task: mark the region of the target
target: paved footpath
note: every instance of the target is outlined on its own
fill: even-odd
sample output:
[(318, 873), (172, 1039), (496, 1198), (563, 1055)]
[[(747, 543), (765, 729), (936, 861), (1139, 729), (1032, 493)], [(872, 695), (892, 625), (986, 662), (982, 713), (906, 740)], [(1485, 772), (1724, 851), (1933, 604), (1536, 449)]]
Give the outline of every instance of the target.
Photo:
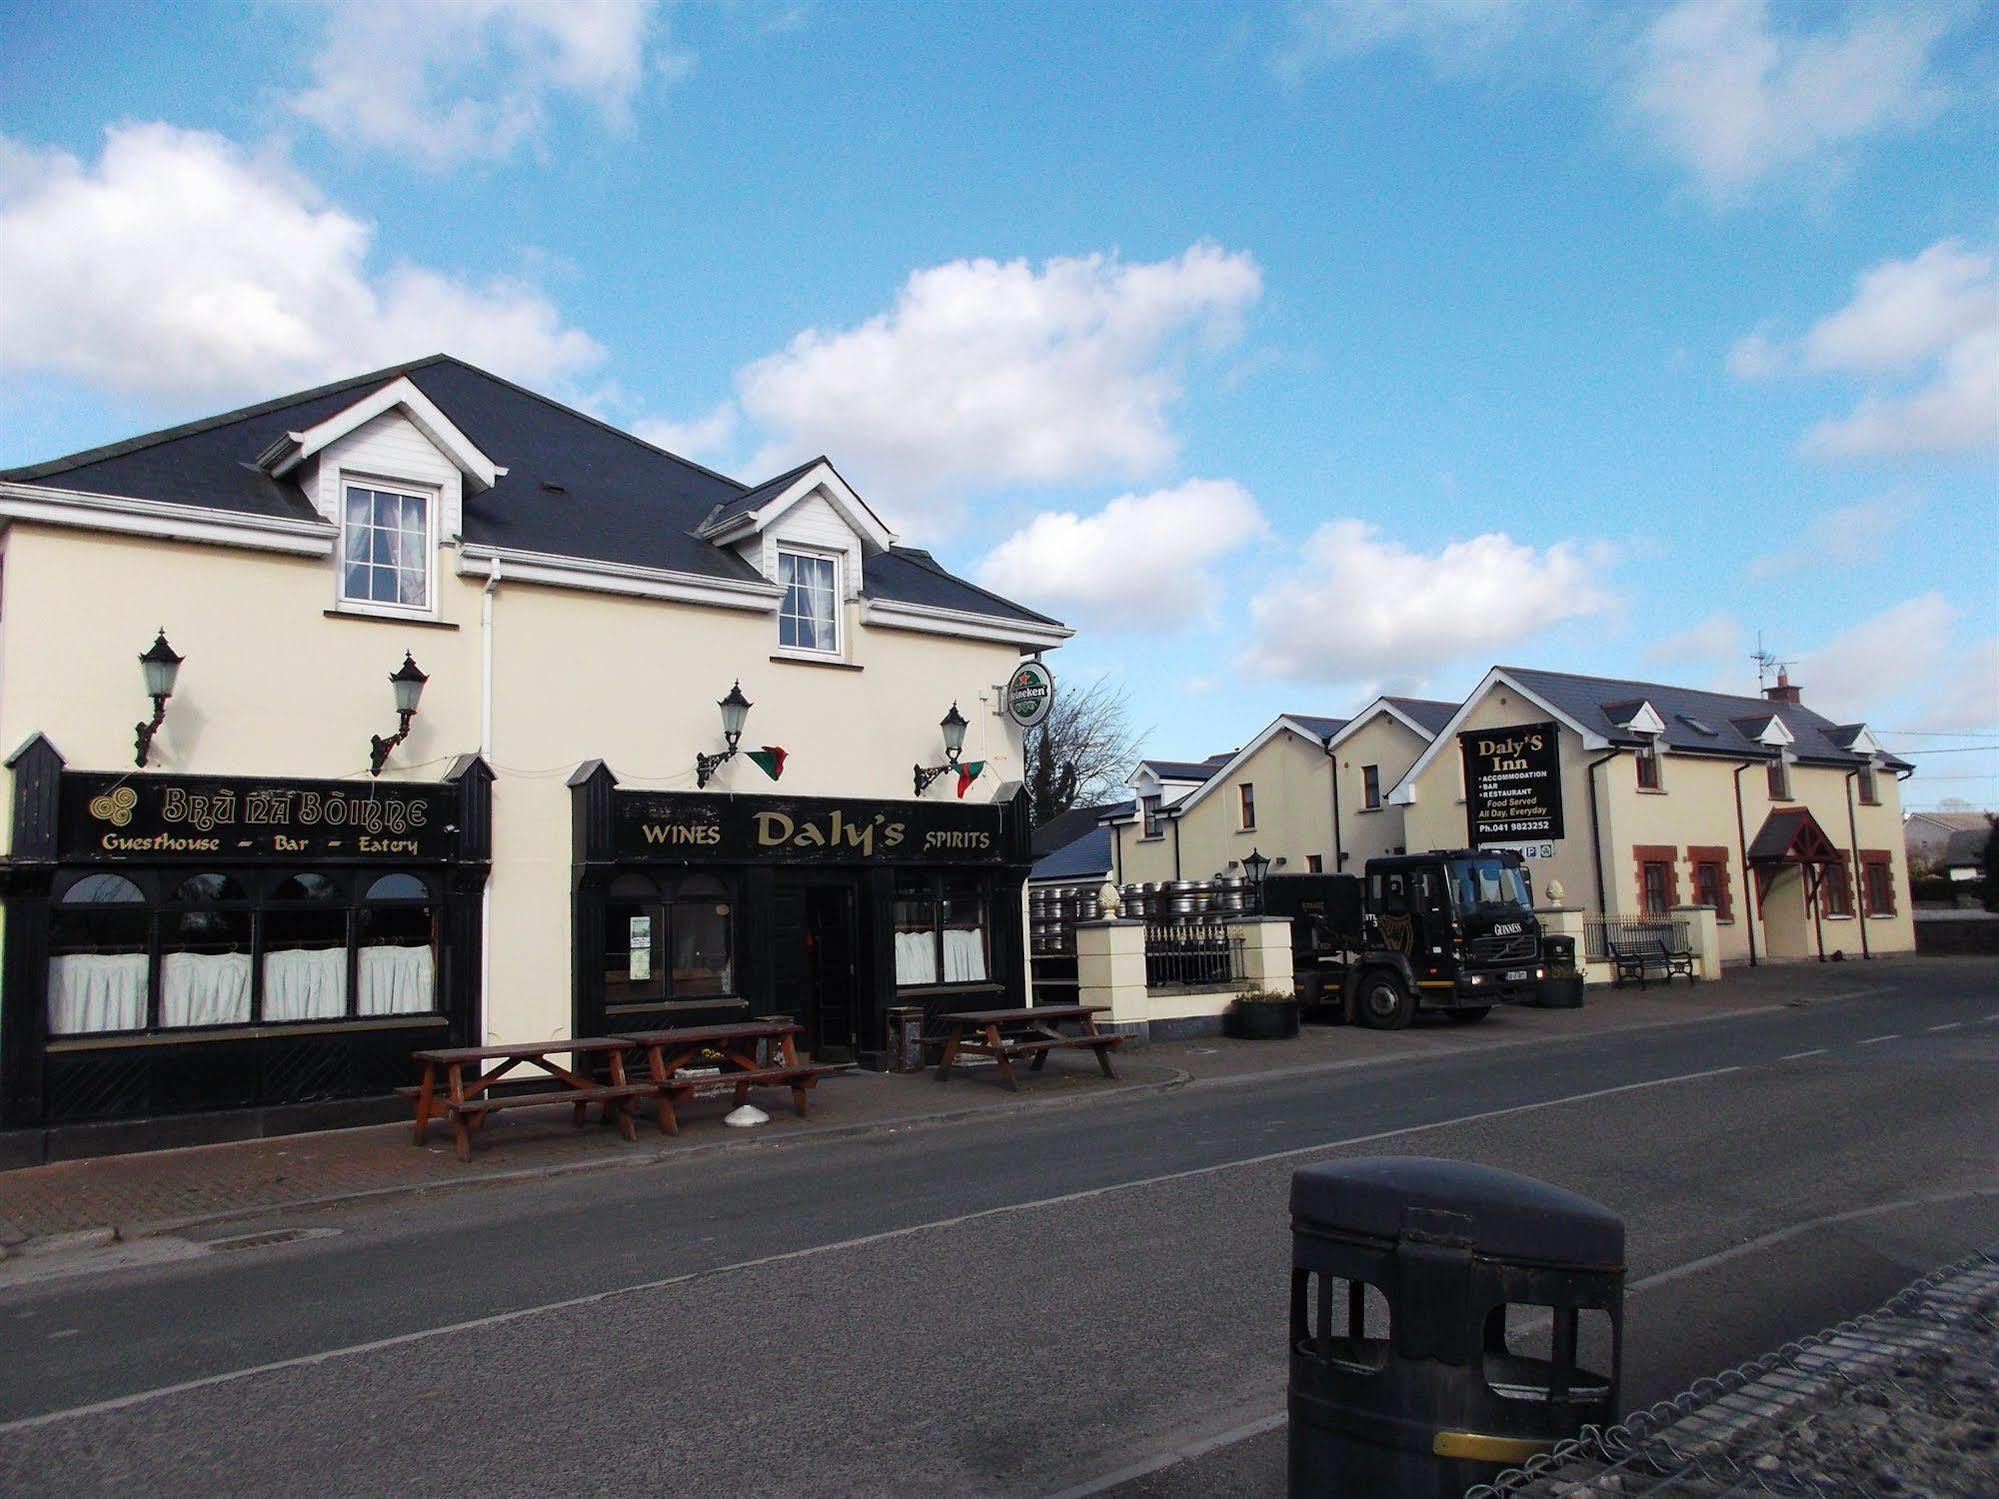
[(1460, 1028), (1427, 1023), (1410, 1032), (1382, 1033), (1347, 1027), (1308, 1026), (1296, 1041), (1249, 1043), (1218, 1039), (1125, 1048), (1119, 1086), (1105, 1085), (1095, 1067), (1060, 1058), (1038, 1075), (1021, 1068), (1022, 1093), (1008, 1094), (976, 1063), (942, 1087), (929, 1077), (858, 1073), (827, 1079), (815, 1095), (813, 1119), (798, 1120), (780, 1091), (755, 1095), (773, 1119), (754, 1131), (722, 1127), (726, 1097), (704, 1097), (684, 1109), (682, 1135), (664, 1140), (642, 1125), (638, 1147), (599, 1127), (573, 1128), (567, 1107), (495, 1115), (483, 1129), (471, 1165), (457, 1161), (446, 1126), (433, 1124), (429, 1146), (415, 1149), (406, 1125), (386, 1125), (61, 1163), (0, 1173), (0, 1255), (103, 1245), (269, 1211), (403, 1193), (415, 1194), (569, 1173), (640, 1167), (705, 1151), (767, 1148), (773, 1144), (990, 1117), (1028, 1108), (1086, 1104), (1201, 1080), (1234, 1080), (1369, 1066), (1409, 1058), (1483, 1053), (1500, 1047), (1736, 1015), (1776, 1006), (1828, 1002), (1882, 991), (1881, 975), (1921, 972), (1924, 961), (1911, 959), (1871, 966), (1741, 969), (1722, 982), (1626, 990), (1594, 989), (1580, 1010), (1502, 1009), (1484, 1024)]
[[(0, 1492), (339, 1495), (452, 1484), (491, 1495), (620, 1491), (887, 1495), (1280, 1493), (1289, 1174), (1298, 1164), (1392, 1150), (1482, 1161), (1573, 1186), (1625, 1216), (1631, 1235), (1626, 1389), (1636, 1405), (1874, 1304), (1922, 1271), (1999, 1238), (1999, 963), (1963, 960), (1802, 971), (1713, 989), (1610, 998), (1579, 1015), (1504, 1013), (1486, 1027), (1309, 1036), (1265, 1068), (1234, 1048), (1195, 1045), (1147, 1058), (1206, 1075), (1059, 1107), (1033, 1097), (972, 1118), (840, 1133), (801, 1133), (755, 1145), (661, 1152), (647, 1163), (278, 1211), (100, 1251), (154, 1254), (152, 1263), (56, 1254), (69, 1273), (0, 1290)], [(672, 1146), (724, 1138), (712, 1119)], [(998, 1094), (983, 1078), (939, 1091)]]

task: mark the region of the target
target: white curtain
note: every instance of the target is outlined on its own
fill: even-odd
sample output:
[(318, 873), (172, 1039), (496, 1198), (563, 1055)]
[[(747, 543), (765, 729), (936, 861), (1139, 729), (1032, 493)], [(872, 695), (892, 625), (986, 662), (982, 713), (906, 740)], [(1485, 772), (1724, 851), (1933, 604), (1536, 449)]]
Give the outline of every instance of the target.
[(162, 957), (160, 1019), (162, 1027), (177, 1027), (249, 1023), (252, 962), (246, 952), (217, 953), (169, 952)]
[(943, 933), (944, 982), (949, 983), (981, 981), (987, 977), (982, 931), (946, 928)]
[(896, 976), (898, 984), (903, 986), (934, 984), (937, 980), (935, 944), (932, 932), (926, 930), (914, 932), (898, 932), (895, 936)]
[(288, 949), (267, 952), (264, 959), (264, 992), (263, 1019), (270, 1021), (343, 1018), (346, 1008), (347, 949), (343, 946), (324, 949)]
[(376, 1015), (427, 1012), (434, 1008), (434, 960), (430, 946), (371, 945), (360, 948), (356, 1012), (361, 1015)]
[(48, 1005), (51, 1034), (76, 1034), (140, 1029), (146, 1022), (147, 958), (147, 954), (67, 954), (50, 959)]

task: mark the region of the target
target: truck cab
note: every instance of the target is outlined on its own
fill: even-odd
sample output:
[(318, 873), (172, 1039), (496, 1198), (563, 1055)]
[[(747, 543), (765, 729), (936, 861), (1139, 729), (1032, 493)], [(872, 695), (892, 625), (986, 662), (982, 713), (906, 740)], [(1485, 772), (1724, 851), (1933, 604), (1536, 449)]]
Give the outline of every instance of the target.
[(1542, 970), (1539, 926), (1521, 857), (1512, 851), (1452, 850), (1369, 860), (1365, 874), (1363, 950), (1407, 958), (1405, 979), (1418, 1006), (1485, 1013), (1493, 1004), (1533, 1000)]

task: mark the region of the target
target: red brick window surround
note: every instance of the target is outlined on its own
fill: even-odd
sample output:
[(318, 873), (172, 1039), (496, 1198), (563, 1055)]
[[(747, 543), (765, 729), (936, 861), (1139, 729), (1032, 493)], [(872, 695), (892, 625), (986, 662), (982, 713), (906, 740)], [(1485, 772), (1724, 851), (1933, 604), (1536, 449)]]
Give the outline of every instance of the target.
[(1732, 897), (1730, 874), (1731, 861), (1728, 850), (1722, 846), (1689, 846), (1687, 856), (1692, 872), (1693, 899), (1695, 903), (1713, 905), (1718, 923), (1733, 922)]
[(1634, 845), (1633, 850), (1640, 907), (1643, 914), (1662, 916), (1679, 902), (1678, 849), (1672, 845)]
[(1865, 915), (1872, 917), (1890, 917), (1896, 914), (1895, 886), (1892, 853), (1886, 850), (1861, 850), (1862, 891)]

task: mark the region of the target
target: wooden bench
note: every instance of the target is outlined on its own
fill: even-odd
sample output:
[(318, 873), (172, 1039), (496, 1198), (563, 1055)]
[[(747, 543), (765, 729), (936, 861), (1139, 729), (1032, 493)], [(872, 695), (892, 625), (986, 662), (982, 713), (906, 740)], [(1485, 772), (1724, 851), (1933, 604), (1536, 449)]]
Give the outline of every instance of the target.
[[(732, 1088), (734, 1107), (744, 1104), (752, 1087), (789, 1087), (798, 1117), (809, 1118), (809, 1093), (821, 1076), (848, 1070), (851, 1064), (802, 1063), (796, 1056), (795, 1039), (803, 1027), (791, 1022), (753, 1021), (628, 1033), (615, 1038), (641, 1048), (645, 1054), (650, 1082), (640, 1085), (656, 1097), (660, 1127), (664, 1133), (678, 1134), (676, 1106), (702, 1090)], [(688, 1068), (707, 1052), (719, 1057), (722, 1069), (713, 1074), (690, 1074)], [(757, 1056), (758, 1042), (766, 1043), (766, 1056)], [(768, 1055), (769, 1042), (776, 1044), (777, 1056)]]
[(1693, 954), (1685, 949), (1669, 950), (1663, 938), (1607, 944), (1615, 975), (1615, 987), (1622, 988), (1627, 977), (1635, 977), (1641, 989), (1648, 987), (1649, 976), (1654, 972), (1661, 973), (1668, 986), (1675, 975), (1685, 976), (1691, 984), (1697, 982)]
[[(1011, 1091), (1019, 1090), (1011, 1061), (1031, 1056), (1030, 1071), (1040, 1071), (1052, 1051), (1060, 1049), (1091, 1049), (1107, 1079), (1117, 1078), (1111, 1056), (1126, 1038), (1098, 1031), (1095, 1018), (1106, 1006), (1050, 1006), (952, 1013), (938, 1017), (949, 1028), (944, 1036), (925, 1040), (942, 1042), (943, 1052), (935, 1078), (940, 1082), (947, 1081), (960, 1053), (988, 1056), (996, 1063), (1002, 1082)], [(1067, 1035), (1056, 1027), (1065, 1022), (1079, 1022), (1081, 1032)]]
[[(654, 1092), (653, 1084), (628, 1082), (623, 1060), (632, 1043), (619, 1038), (577, 1038), (564, 1041), (417, 1051), (412, 1057), (424, 1066), (421, 1084), (398, 1091), (415, 1102), (415, 1144), (423, 1145), (433, 1116), (450, 1121), (461, 1161), (471, 1160), (470, 1135), (492, 1111), (566, 1103), (573, 1106), (573, 1123), (583, 1125), (590, 1103), (601, 1104), (603, 1121), (616, 1123), (626, 1140), (637, 1141), (629, 1103)], [(494, 1095), (492, 1087), (515, 1068), (524, 1064), (537, 1069), (558, 1085)], [(611, 1081), (602, 1084), (589, 1076), (584, 1058), (606, 1057)], [(566, 1053), (577, 1058), (585, 1070), (572, 1072), (549, 1059)], [(479, 1070), (485, 1062), (497, 1060), (502, 1064), (489, 1072)], [(440, 1095), (440, 1073), (445, 1087)]]

